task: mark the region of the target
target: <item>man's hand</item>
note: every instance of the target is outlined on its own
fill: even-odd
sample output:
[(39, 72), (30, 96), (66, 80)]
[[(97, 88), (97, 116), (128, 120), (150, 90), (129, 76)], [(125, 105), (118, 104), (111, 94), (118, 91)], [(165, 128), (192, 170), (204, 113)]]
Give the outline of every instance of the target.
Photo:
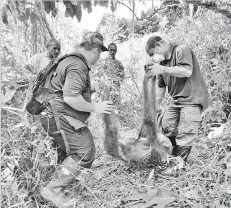
[(164, 70), (164, 66), (158, 64), (154, 64), (152, 65), (146, 66), (145, 72), (146, 70), (146, 76), (150, 78), (155, 76), (159, 74), (163, 74)]
[(99, 102), (94, 104), (94, 112), (97, 113), (104, 113), (109, 114), (113, 111), (114, 107), (112, 101), (102, 101), (104, 102)]

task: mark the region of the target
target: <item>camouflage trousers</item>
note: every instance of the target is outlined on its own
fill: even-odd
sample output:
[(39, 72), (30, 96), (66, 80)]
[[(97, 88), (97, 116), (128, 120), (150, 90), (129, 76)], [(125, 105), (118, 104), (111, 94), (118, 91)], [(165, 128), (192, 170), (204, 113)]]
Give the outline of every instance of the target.
[[(93, 137), (90, 131), (87, 127), (83, 127), (77, 130), (76, 131), (63, 116), (60, 116), (59, 118), (62, 130), (63, 130), (67, 138), (67, 142), (68, 142), (70, 148), (70, 152), (69, 154), (73, 156), (78, 157), (81, 161), (80, 165), (86, 168), (90, 168), (95, 158), (95, 145)], [(57, 127), (54, 117), (50, 115), (46, 114), (42, 116), (41, 116), (40, 120), (43, 128), (49, 135), (49, 136), (53, 138), (54, 146), (58, 147), (57, 148), (58, 158), (58, 163), (60, 163), (69, 155), (67, 155), (65, 143), (61, 133), (59, 133)]]
[(167, 109), (158, 119), (158, 124), (163, 133), (164, 134), (169, 138), (173, 145), (190, 146), (192, 145), (194, 139), (197, 138), (199, 129), (202, 119), (202, 114), (201, 107), (197, 105), (172, 105), (167, 108)]
[(116, 89), (112, 91), (111, 94), (111, 99), (114, 105), (114, 106), (118, 108), (120, 106), (121, 102), (120, 90), (118, 89)]

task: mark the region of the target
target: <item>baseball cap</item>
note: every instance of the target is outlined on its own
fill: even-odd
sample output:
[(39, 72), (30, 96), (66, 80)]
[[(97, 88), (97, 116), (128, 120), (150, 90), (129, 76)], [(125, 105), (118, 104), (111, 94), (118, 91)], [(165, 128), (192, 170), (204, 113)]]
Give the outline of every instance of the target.
[(85, 34), (82, 39), (82, 43), (87, 43), (85, 42), (92, 44), (97, 44), (101, 46), (102, 48), (102, 52), (107, 51), (109, 50), (103, 45), (103, 37), (100, 33), (96, 32), (89, 32)]

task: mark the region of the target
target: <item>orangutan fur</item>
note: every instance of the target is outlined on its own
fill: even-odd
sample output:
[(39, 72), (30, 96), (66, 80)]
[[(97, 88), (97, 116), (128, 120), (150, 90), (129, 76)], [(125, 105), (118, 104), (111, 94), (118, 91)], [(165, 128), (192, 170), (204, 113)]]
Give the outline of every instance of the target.
[[(150, 140), (151, 152), (151, 156), (150, 160), (157, 163), (162, 160), (166, 160), (166, 156), (167, 156), (166, 152), (163, 146), (159, 140), (160, 133), (158, 134), (157, 124), (156, 115), (156, 85), (155, 80), (156, 82), (156, 77), (151, 78), (145, 74), (143, 82), (143, 87), (144, 99), (143, 103), (144, 119), (138, 136), (138, 140), (141, 138), (146, 138), (149, 142)], [(150, 87), (148, 86), (151, 85)]]
[[(104, 147), (106, 152), (113, 157), (117, 158), (123, 161), (125, 161), (123, 157), (122, 159), (120, 152), (120, 148), (124, 145), (122, 143), (118, 141), (119, 135), (119, 128), (116, 116), (114, 112), (113, 111), (110, 115), (106, 114), (103, 115), (103, 119), (105, 124), (105, 132)], [(110, 87), (106, 86), (105, 87), (103, 93), (102, 91), (101, 99), (104, 100), (110, 100)]]
[[(137, 163), (144, 161), (150, 163), (157, 164), (162, 161), (166, 161), (167, 154), (164, 148), (158, 138), (157, 132), (156, 121), (156, 106), (155, 104), (156, 100), (155, 83), (155, 79), (144, 76), (143, 84), (144, 98), (143, 106), (144, 114), (144, 118), (142, 126), (137, 140), (131, 141), (125, 144), (118, 141), (119, 136), (118, 129), (118, 123), (116, 119), (116, 116), (113, 112), (109, 115), (105, 113), (103, 117), (105, 125), (105, 135), (104, 146), (107, 153), (112, 156), (121, 160), (128, 162), (129, 164), (134, 162)], [(103, 100), (109, 100), (110, 96), (110, 87), (105, 87), (103, 94)], [(148, 86), (151, 85), (151, 87)]]

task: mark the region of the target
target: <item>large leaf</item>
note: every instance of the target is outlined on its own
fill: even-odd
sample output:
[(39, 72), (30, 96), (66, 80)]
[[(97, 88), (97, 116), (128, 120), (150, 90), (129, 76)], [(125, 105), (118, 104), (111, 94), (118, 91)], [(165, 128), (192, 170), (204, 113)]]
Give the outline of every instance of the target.
[(44, 8), (47, 14), (48, 13), (49, 15), (50, 12), (56, 9), (55, 5), (55, 1), (51, 1), (43, 0)]
[(2, 84), (10, 86), (13, 86), (15, 89), (18, 85), (15, 81), (7, 80), (2, 80)]
[(90, 13), (92, 12), (92, 2), (90, 1), (78, 1), (81, 2), (82, 5), (84, 10), (88, 9), (87, 10), (89, 14)]
[(74, 0), (70, 0), (73, 5), (78, 5), (78, 1)]
[(73, 18), (75, 14), (75, 5), (74, 5), (69, 1), (65, 1), (62, 3), (64, 3), (66, 8), (65, 11), (65, 17), (72, 17)]
[(8, 8), (6, 3), (4, 6), (3, 4), (2, 11), (2, 22), (7, 25), (8, 25), (8, 13), (7, 15)]
[(98, 3), (99, 6), (104, 7), (108, 7), (109, 1), (108, 0), (104, 1), (100, 0), (95, 0), (94, 3), (95, 7)]
[(35, 25), (39, 19), (38, 15), (34, 12), (31, 12), (30, 15), (30, 20), (33, 25)]
[(16, 93), (16, 89), (14, 89), (6, 88), (4, 95), (1, 97), (0, 104), (2, 105), (11, 100), (15, 93)]
[(176, 194), (166, 189), (162, 188), (148, 188), (147, 186), (145, 194), (140, 192), (136, 189), (133, 191), (132, 195), (128, 196), (125, 198), (125, 202), (127, 202), (126, 207), (133, 208), (147, 208), (153, 206), (155, 206), (155, 208), (163, 208), (167, 205), (171, 203), (176, 200)]
[(78, 21), (80, 22), (82, 17), (82, 8), (80, 3), (77, 3), (79, 4), (75, 6), (75, 15)]

